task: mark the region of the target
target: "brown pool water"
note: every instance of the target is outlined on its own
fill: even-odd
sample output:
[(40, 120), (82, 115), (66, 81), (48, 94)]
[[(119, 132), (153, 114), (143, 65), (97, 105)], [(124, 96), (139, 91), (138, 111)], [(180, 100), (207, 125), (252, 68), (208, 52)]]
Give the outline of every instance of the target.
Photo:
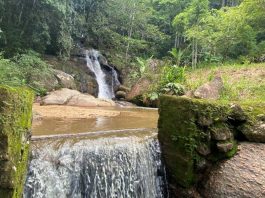
[[(156, 109), (136, 108), (123, 108), (118, 107), (114, 108), (104, 109), (106, 110), (114, 112), (116, 116), (100, 116), (94, 115), (90, 118), (75, 119), (63, 118), (44, 117), (39, 121), (34, 121), (32, 129), (33, 136), (53, 135), (68, 134), (88, 133), (89, 132), (104, 131), (123, 130), (145, 128), (157, 128), (158, 115), (158, 111)], [(93, 108), (93, 111), (97, 110), (101, 112), (102, 108)]]

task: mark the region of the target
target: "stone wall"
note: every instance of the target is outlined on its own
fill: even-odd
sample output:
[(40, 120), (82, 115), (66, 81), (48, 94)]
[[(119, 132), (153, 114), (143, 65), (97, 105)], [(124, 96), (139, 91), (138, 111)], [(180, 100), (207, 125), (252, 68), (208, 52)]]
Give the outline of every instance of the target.
[(4, 86), (0, 86), (0, 194), (2, 198), (20, 198), (22, 195), (24, 183), (25, 176), (27, 168), (29, 145), (32, 111), (33, 93), (25, 88), (12, 88)]
[[(162, 154), (167, 170), (171, 193), (170, 197), (195, 197), (196, 192), (193, 191), (207, 176), (213, 165), (224, 159), (232, 157), (237, 151), (237, 142), (243, 140), (262, 142), (265, 135), (260, 129), (264, 123), (264, 104), (254, 105), (256, 108), (248, 105), (228, 104), (222, 104), (218, 102), (194, 99), (184, 97), (162, 96), (160, 99), (160, 105), (159, 114), (160, 114), (158, 127), (160, 131), (158, 135), (162, 150)], [(189, 189), (182, 192), (186, 194), (179, 195), (183, 189)], [(176, 195), (172, 195), (177, 191)]]

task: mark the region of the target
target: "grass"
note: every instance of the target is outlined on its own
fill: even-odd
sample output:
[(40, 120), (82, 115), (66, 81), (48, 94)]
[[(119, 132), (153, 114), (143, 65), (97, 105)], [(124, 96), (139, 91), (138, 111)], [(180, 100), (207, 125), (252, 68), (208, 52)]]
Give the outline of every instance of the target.
[(224, 82), (224, 89), (219, 100), (224, 101), (256, 101), (265, 102), (265, 63), (261, 63), (257, 64), (247, 64), (245, 65), (233, 64), (221, 66), (214, 66), (201, 68), (194, 70), (187, 70), (186, 75), (187, 81), (186, 79), (185, 85), (188, 90), (194, 90), (203, 84), (209, 81), (215, 77), (215, 76), (220, 75)]

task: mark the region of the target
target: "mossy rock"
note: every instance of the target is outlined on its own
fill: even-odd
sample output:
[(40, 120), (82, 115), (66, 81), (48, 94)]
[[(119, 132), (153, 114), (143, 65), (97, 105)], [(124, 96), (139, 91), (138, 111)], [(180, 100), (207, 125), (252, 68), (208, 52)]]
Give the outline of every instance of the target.
[[(159, 140), (161, 144), (162, 152), (168, 171), (169, 175), (172, 175), (172, 179), (178, 184), (184, 187), (188, 187), (196, 183), (198, 179), (197, 166), (200, 162), (200, 158), (202, 157), (209, 160), (218, 153), (218, 159), (222, 159), (227, 157), (227, 153), (222, 153), (218, 151), (216, 138), (212, 139), (210, 131), (210, 128), (214, 128), (216, 132), (221, 132), (225, 131), (225, 135), (230, 136), (226, 134), (230, 130), (226, 127), (231, 109), (225, 105), (203, 100), (191, 99), (185, 97), (163, 96), (160, 99), (160, 105), (159, 114), (160, 114), (158, 127), (159, 129)], [(201, 145), (208, 145), (209, 149), (207, 151), (201, 148)], [(219, 125), (219, 123), (223, 123), (223, 128), (216, 129)]]
[(20, 198), (22, 195), (25, 177), (27, 168), (29, 145), (30, 132), (32, 115), (32, 105), (34, 96), (33, 93), (26, 88), (13, 88), (5, 86), (0, 86), (0, 155), (0, 193), (1, 197), (6, 198)]
[(162, 154), (169, 175), (170, 183), (174, 183), (183, 187), (188, 188), (195, 184), (200, 180), (204, 164), (214, 164), (221, 160), (233, 157), (237, 151), (237, 141), (244, 140), (259, 142), (265, 142), (265, 105), (260, 103), (240, 104), (232, 104), (215, 101), (192, 99), (185, 97), (164, 96), (160, 97), (159, 120), (158, 125), (159, 131), (158, 135), (162, 150)]
[(265, 143), (265, 103), (256, 103), (258, 104), (252, 103), (245, 103), (241, 104), (244, 111), (248, 118), (244, 125), (240, 126), (239, 125), (239, 130), (241, 130), (245, 137), (246, 137), (248, 141), (261, 143)]
[(235, 104), (219, 101), (193, 99), (185, 97), (177, 97), (165, 95), (160, 98), (158, 130), (158, 137), (161, 145), (162, 155), (167, 171), (170, 187), (169, 192), (174, 191), (174, 188), (180, 188), (188, 190), (200, 185), (209, 172), (214, 165), (225, 159), (233, 157), (237, 152), (237, 142), (242, 140), (246, 141), (265, 142), (265, 103), (247, 103)]

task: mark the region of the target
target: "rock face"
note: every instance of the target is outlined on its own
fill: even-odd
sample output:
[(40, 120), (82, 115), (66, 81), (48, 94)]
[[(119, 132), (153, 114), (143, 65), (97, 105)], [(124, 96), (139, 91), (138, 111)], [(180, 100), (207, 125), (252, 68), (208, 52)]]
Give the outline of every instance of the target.
[[(234, 140), (233, 130), (233, 126), (229, 124), (228, 118), (230, 117), (230, 108), (226, 106), (195, 99), (191, 99), (182, 97), (163, 96), (160, 98), (159, 121), (158, 128), (159, 130), (158, 137), (161, 144), (162, 154), (165, 160), (165, 164), (169, 175), (170, 182), (174, 183), (174, 182), (183, 187), (188, 188), (199, 181), (203, 174), (202, 168), (203, 170), (209, 165), (223, 159), (233, 156), (236, 152), (237, 146)], [(203, 168), (201, 164), (206, 164)]]
[(54, 74), (59, 82), (59, 83), (62, 87), (72, 89), (76, 89), (76, 86), (74, 78), (71, 75), (59, 70), (53, 70), (54, 72)]
[[(248, 140), (252, 142), (265, 143), (265, 103), (262, 103), (260, 102), (255, 104), (255, 108), (254, 108), (251, 106), (246, 105), (243, 107), (244, 113), (241, 113), (242, 116), (241, 117), (247, 121), (244, 122), (246, 122), (243, 128), (241, 128), (242, 132), (246, 138)], [(247, 116), (247, 120), (246, 118)]]
[(265, 197), (265, 144), (245, 143), (239, 144), (239, 152), (232, 158), (221, 163), (214, 167), (210, 173), (209, 178), (203, 185), (203, 190), (201, 194), (206, 198), (218, 198), (222, 197), (237, 198), (256, 198)]
[(33, 93), (25, 88), (13, 88), (1, 86), (0, 89), (0, 196), (4, 198), (17, 198), (22, 197), (22, 195), (25, 179), (27, 168), (29, 145), (31, 122), (32, 115), (32, 111)]
[(126, 99), (126, 100), (130, 101), (134, 100), (138, 97), (140, 96), (148, 89), (152, 82), (150, 82), (152, 81), (146, 78), (142, 78), (140, 79), (139, 79), (137, 83), (132, 87), (131, 91), (127, 94)]
[(68, 101), (67, 105), (72, 106), (89, 107), (108, 107), (115, 106), (115, 103), (111, 100), (103, 99), (99, 99), (92, 96), (91, 95), (79, 94), (74, 96)]
[(224, 87), (223, 82), (221, 77), (215, 77), (212, 81), (205, 84), (201, 86), (196, 90), (195, 89), (194, 95), (196, 98), (207, 99), (218, 99), (223, 88)]
[(265, 143), (265, 122), (263, 121), (257, 121), (254, 125), (253, 127), (245, 129), (244, 132), (243, 132), (247, 139), (254, 142), (260, 142)]
[(115, 94), (116, 98), (122, 100), (123, 100), (127, 97), (126, 96), (130, 91), (131, 90), (123, 85), (120, 85), (117, 90)]
[[(222, 166), (215, 172), (216, 176), (206, 184), (204, 193), (210, 192), (205, 196), (200, 191), (201, 184), (207, 182), (207, 176), (216, 165), (223, 164), (223, 160), (233, 157), (237, 151), (237, 141), (243, 141), (263, 142), (264, 134), (263, 126), (264, 120), (265, 103), (240, 104), (226, 104), (215, 101), (209, 101), (182, 97), (162, 96), (160, 99), (159, 119), (158, 128), (159, 129), (158, 136), (161, 146), (162, 154), (166, 167), (168, 175), (170, 190), (170, 197), (201, 197), (196, 195), (195, 191), (200, 192), (203, 197), (212, 198), (222, 197), (264, 197), (264, 170), (264, 165), (258, 167), (257, 164), (265, 162), (253, 156), (253, 166), (251, 169), (251, 153), (256, 156), (260, 152), (265, 152), (261, 149), (251, 150), (255, 147), (250, 147), (249, 154), (243, 155), (240, 160), (244, 163), (241, 168), (239, 162), (232, 165), (234, 158), (228, 161), (228, 166), (225, 165), (225, 169), (229, 170), (229, 174), (224, 172), (224, 180), (218, 181), (222, 174)], [(253, 185), (249, 185), (251, 179), (253, 179), (258, 191), (256, 196), (253, 190), (249, 192), (253, 194), (247, 194), (244, 190), (236, 196), (236, 192), (245, 186), (249, 189)], [(242, 176), (237, 176), (233, 180), (234, 173), (241, 174), (235, 170), (238, 165)], [(262, 168), (260, 177), (255, 167)], [(248, 178), (240, 180), (246, 173)], [(236, 180), (243, 186), (236, 186)], [(232, 194), (229, 194), (232, 188), (234, 190)], [(227, 191), (223, 190), (228, 185)], [(248, 160), (245, 164), (243, 160)], [(223, 191), (228, 194), (222, 194)], [(229, 166), (233, 167), (232, 170)], [(216, 186), (212, 185), (213, 182)], [(242, 150), (245, 150), (242, 146)]]
[(127, 94), (125, 99), (128, 101), (140, 106), (156, 106), (148, 103), (152, 103), (151, 102), (147, 100), (147, 98), (142, 94), (146, 93), (152, 83), (150, 79), (146, 78), (142, 78), (138, 80), (138, 81)]
[(66, 105), (73, 106), (92, 107), (106, 107), (115, 106), (115, 104), (112, 100), (100, 99), (94, 97), (94, 96), (86, 94), (83, 94), (78, 91), (65, 88), (52, 92), (48, 95), (43, 98), (41, 104), (44, 105)]
[(117, 99), (124, 99), (126, 96), (126, 92), (122, 91), (117, 91), (116, 94), (115, 94)]
[(80, 93), (80, 92), (75, 90), (71, 90), (66, 88), (65, 88), (52, 92), (48, 95), (43, 98), (41, 104), (46, 105), (62, 105), (67, 104), (67, 103), (73, 96), (81, 94)]

